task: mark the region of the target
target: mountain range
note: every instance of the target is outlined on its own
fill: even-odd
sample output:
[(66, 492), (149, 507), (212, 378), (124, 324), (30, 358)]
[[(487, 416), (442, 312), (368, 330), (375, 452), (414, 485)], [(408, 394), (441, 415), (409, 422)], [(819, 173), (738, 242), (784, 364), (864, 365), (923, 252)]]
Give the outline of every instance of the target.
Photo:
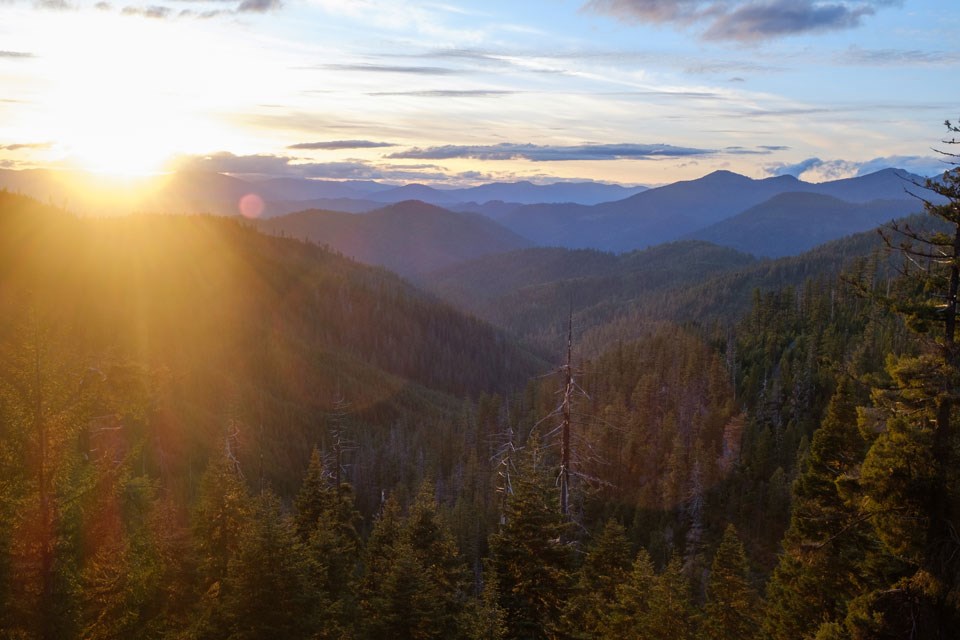
[[(541, 245), (599, 249), (619, 252), (652, 246), (684, 237), (738, 215), (775, 197), (789, 193), (819, 194), (847, 202), (864, 204), (875, 199), (896, 200), (908, 203), (896, 208), (896, 216), (918, 211), (923, 207), (906, 189), (917, 190), (922, 178), (898, 170), (888, 169), (861, 177), (816, 184), (803, 182), (789, 175), (757, 180), (726, 171), (717, 171), (696, 180), (679, 182), (646, 191), (622, 200), (590, 206), (571, 204), (552, 205), (542, 204), (518, 207), (497, 218), (501, 224)], [(788, 213), (781, 210), (778, 214), (799, 224), (814, 211), (798, 202)], [(863, 230), (878, 223), (874, 219), (859, 225), (851, 220), (842, 224), (846, 233)], [(806, 205), (815, 207), (822, 203), (805, 200)], [(741, 230), (748, 226), (741, 220)]]
[(914, 194), (930, 197), (920, 186), (924, 179), (900, 170), (888, 169), (864, 176), (821, 183), (808, 183), (791, 176), (756, 179), (721, 170), (699, 178), (649, 189), (588, 182), (537, 185), (527, 182), (495, 183), (460, 189), (440, 189), (420, 184), (397, 186), (362, 180), (342, 181), (283, 178), (253, 181), (216, 173), (181, 172), (134, 183), (117, 183), (63, 172), (0, 170), (0, 187), (28, 194), (42, 193), (45, 201), (82, 213), (116, 214), (133, 211), (238, 215), (240, 201), (253, 199), (253, 208), (243, 212), (268, 233), (309, 239), (361, 261), (386, 267), (411, 278), (487, 255), (533, 246), (593, 249), (619, 254), (678, 240), (705, 240), (760, 257), (795, 255), (817, 245), (921, 210), (921, 202)]

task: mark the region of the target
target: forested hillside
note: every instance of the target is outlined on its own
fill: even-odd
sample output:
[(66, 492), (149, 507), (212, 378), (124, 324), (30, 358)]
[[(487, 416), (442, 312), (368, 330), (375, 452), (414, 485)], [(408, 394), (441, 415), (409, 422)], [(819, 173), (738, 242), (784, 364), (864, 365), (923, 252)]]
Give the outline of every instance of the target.
[[(559, 352), (571, 337), (572, 360), (546, 364), (489, 324), (462, 314), (386, 271), (354, 263), (306, 241), (265, 236), (235, 220), (200, 217), (78, 218), (19, 196), (0, 195), (0, 421), (0, 628), (11, 637), (275, 638), (947, 638), (958, 625), (956, 544), (951, 532), (957, 508), (954, 326), (957, 277), (955, 209), (930, 207), (940, 226), (910, 218), (885, 231), (891, 253), (876, 233), (845, 239), (796, 258), (763, 262), (707, 242), (682, 242), (624, 255), (532, 249), (469, 263), (440, 273), (433, 286), (485, 313), (511, 332)], [(558, 485), (570, 473), (570, 508), (561, 508)], [(955, 173), (940, 188), (954, 203), (960, 199)], [(902, 251), (913, 260), (901, 275)]]

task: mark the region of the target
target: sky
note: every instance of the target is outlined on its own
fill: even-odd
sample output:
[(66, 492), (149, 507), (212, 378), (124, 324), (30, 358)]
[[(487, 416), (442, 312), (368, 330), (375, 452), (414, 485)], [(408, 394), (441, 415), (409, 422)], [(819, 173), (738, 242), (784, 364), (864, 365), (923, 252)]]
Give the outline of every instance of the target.
[(953, 0), (223, 0), (0, 0), (0, 169), (57, 168), (132, 175), (188, 169), (217, 171), (250, 178), (274, 176), (375, 180), (458, 186), (494, 181), (588, 180), (653, 185), (694, 178), (722, 168), (757, 178), (785, 174), (820, 182), (898, 166), (926, 176), (943, 171), (944, 121), (960, 119), (960, 4)]

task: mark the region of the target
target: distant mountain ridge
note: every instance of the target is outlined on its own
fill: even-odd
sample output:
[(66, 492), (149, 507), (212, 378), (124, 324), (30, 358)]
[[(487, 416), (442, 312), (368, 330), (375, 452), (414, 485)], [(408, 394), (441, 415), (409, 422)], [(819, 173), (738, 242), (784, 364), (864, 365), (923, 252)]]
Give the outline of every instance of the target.
[[(276, 178), (261, 180), (248, 180), (240, 177), (204, 171), (181, 171), (166, 175), (119, 181), (80, 172), (0, 169), (0, 187), (45, 201), (50, 200), (83, 214), (119, 215), (139, 211), (178, 213), (211, 213), (219, 215), (237, 215), (239, 198), (253, 193), (264, 202), (266, 215), (279, 215), (316, 207), (320, 201), (339, 201), (346, 211), (363, 211), (408, 200), (419, 200), (439, 206), (479, 204), (497, 200), (521, 204), (571, 202), (589, 204), (621, 199), (645, 190), (642, 186), (632, 187), (588, 181), (566, 182), (538, 185), (530, 182), (492, 183), (472, 187), (447, 189), (418, 184), (398, 186), (370, 180), (351, 180), (345, 181), (299, 178)], [(130, 197), (118, 198), (120, 192), (129, 193)], [(110, 197), (103, 197), (105, 191), (110, 191)]]
[(478, 214), (453, 212), (419, 201), (407, 201), (383, 207), (368, 213), (352, 214), (334, 211), (310, 210), (258, 221), (259, 228), (267, 233), (311, 240), (365, 263), (383, 266), (405, 276), (414, 276), (482, 256), (530, 247), (530, 242), (495, 222)]
[[(543, 204), (518, 207), (498, 219), (503, 225), (541, 245), (599, 249), (618, 252), (634, 250), (676, 240), (737, 215), (774, 197), (787, 193), (814, 193), (854, 203), (861, 203), (880, 198), (912, 202), (919, 211), (920, 203), (906, 189), (918, 190), (922, 178), (897, 170), (888, 169), (861, 177), (816, 184), (803, 182), (790, 175), (756, 180), (726, 171), (717, 171), (695, 180), (683, 181), (646, 191), (622, 200), (590, 206), (568, 204), (560, 205)], [(864, 230), (868, 225), (847, 232)]]
[(685, 238), (708, 241), (761, 257), (776, 258), (798, 254), (835, 239), (876, 227), (893, 219), (900, 218), (916, 212), (918, 204), (912, 200), (875, 200), (863, 203), (849, 202), (825, 194), (802, 192), (787, 192), (776, 196), (737, 215), (684, 236)]
[[(758, 256), (793, 255), (820, 244), (920, 210), (921, 202), (914, 194), (933, 197), (920, 186), (924, 179), (897, 169), (885, 169), (868, 175), (822, 183), (806, 183), (792, 176), (754, 179), (727, 171), (716, 171), (705, 176), (650, 189), (587, 182), (538, 185), (528, 182), (492, 183), (468, 188), (446, 189), (420, 184), (397, 186), (363, 180), (338, 181), (289, 178), (250, 180), (216, 173), (185, 171), (130, 185), (112, 185), (102, 179), (62, 172), (0, 170), (0, 186), (31, 195), (73, 211), (106, 215), (132, 212), (240, 214), (240, 202), (247, 204), (244, 214), (262, 220), (308, 210), (327, 212), (290, 218), (266, 228), (327, 244), (359, 260), (393, 269), (409, 277), (492, 253), (532, 246), (553, 246), (623, 253), (683, 239), (703, 239)], [(349, 214), (365, 214), (414, 200), (429, 208), (399, 224), (384, 212), (361, 221), (349, 219)]]

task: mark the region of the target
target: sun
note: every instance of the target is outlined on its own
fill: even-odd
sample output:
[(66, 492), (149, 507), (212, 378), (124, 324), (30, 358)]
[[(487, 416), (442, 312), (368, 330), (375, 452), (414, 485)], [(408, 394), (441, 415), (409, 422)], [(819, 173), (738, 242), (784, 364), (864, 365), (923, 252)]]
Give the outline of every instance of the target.
[(162, 172), (172, 157), (202, 149), (217, 148), (224, 143), (223, 129), (210, 114), (220, 109), (216, 70), (211, 69), (210, 56), (182, 26), (177, 31), (157, 21), (116, 15), (76, 13), (58, 34), (48, 21), (49, 52), (39, 62), (48, 66), (44, 77), (51, 79), (41, 96), (31, 124), (41, 137), (55, 141), (62, 163), (76, 169), (113, 176), (126, 177)]

